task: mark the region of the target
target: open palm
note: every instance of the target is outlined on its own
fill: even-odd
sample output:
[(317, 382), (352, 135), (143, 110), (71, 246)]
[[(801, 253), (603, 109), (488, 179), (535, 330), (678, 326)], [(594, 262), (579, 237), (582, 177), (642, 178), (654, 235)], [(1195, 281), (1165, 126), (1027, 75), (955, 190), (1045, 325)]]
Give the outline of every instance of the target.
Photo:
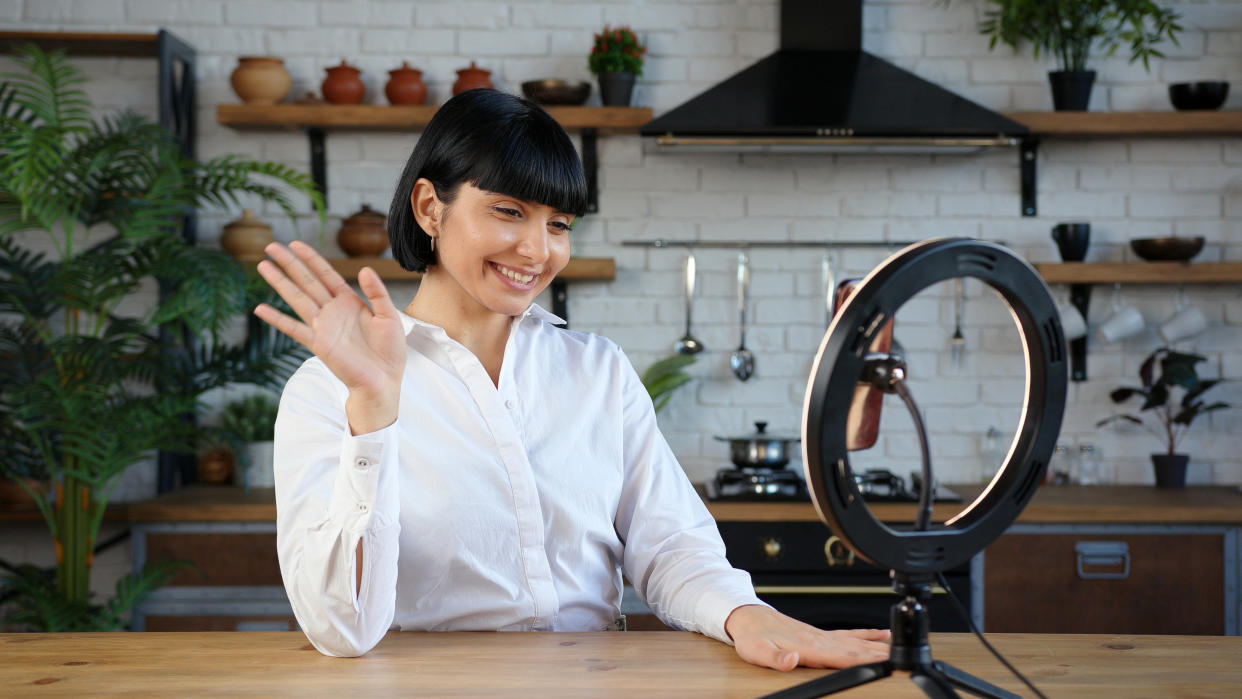
[(359, 273), (359, 285), (370, 303), (370, 309), (323, 257), (306, 244), (295, 241), (287, 248), (277, 243), (270, 244), (265, 250), (272, 259), (261, 262), (257, 270), (302, 320), (295, 319), (264, 303), (254, 310), (257, 316), (309, 349), (354, 393), (376, 398), (390, 398), (395, 405), (405, 361), (404, 329), (399, 314), (382, 282), (373, 270), (365, 268)]

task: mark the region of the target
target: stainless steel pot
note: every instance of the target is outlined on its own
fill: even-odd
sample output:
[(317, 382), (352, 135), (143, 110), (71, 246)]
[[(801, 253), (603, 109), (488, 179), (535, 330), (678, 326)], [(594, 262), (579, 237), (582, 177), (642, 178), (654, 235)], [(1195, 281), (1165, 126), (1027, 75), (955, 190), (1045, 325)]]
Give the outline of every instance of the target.
[(790, 460), (790, 445), (800, 442), (800, 437), (775, 436), (766, 432), (767, 421), (755, 421), (756, 431), (752, 434), (735, 437), (714, 437), (720, 441), (728, 441), (730, 445), (732, 463), (740, 468), (747, 469), (774, 469), (783, 468)]

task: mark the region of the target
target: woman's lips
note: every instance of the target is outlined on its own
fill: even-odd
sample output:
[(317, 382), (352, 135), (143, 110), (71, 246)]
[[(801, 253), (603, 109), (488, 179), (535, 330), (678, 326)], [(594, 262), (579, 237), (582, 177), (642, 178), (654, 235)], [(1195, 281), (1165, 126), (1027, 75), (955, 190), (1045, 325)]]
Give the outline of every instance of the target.
[(528, 291), (534, 287), (539, 278), (540, 274), (532, 274), (504, 266), (494, 262), (489, 262), (489, 265), (499, 278), (506, 284), (512, 288), (523, 291)]

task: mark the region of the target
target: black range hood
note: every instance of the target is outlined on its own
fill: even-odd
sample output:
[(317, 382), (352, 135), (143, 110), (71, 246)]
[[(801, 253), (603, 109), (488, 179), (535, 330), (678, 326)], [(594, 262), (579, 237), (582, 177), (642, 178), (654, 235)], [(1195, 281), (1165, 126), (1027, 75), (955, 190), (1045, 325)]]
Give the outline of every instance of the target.
[(782, 0), (780, 50), (641, 127), (640, 133), (660, 146), (719, 150), (921, 152), (972, 151), (992, 146), (1014, 146), (1028, 133), (1028, 128), (862, 50), (862, 0)]

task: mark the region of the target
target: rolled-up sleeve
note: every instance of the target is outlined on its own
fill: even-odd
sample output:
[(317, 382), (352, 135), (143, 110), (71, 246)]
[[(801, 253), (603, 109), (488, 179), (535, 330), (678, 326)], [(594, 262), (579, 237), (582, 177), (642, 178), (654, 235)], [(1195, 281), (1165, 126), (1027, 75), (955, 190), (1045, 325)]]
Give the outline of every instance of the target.
[[(394, 619), (400, 525), (399, 518), (397, 436), (395, 425), (361, 436), (351, 436), (344, 408), (346, 389), (318, 359), (310, 359), (292, 376), (282, 394), (275, 432), (274, 451), (278, 557), (285, 589), (297, 620), (310, 642), (326, 656), (360, 656), (376, 645), (390, 627)], [(356, 550), (361, 541), (364, 556), (361, 586), (356, 595)]]
[(740, 605), (765, 604), (756, 597), (749, 574), (730, 566), (715, 522), (685, 474), (657, 426), (653, 404), (633, 368), (618, 349), (623, 400), (624, 440), (624, 484), (615, 524), (624, 545), (623, 570), (638, 593), (664, 623), (731, 643), (723, 627), (729, 614)]

